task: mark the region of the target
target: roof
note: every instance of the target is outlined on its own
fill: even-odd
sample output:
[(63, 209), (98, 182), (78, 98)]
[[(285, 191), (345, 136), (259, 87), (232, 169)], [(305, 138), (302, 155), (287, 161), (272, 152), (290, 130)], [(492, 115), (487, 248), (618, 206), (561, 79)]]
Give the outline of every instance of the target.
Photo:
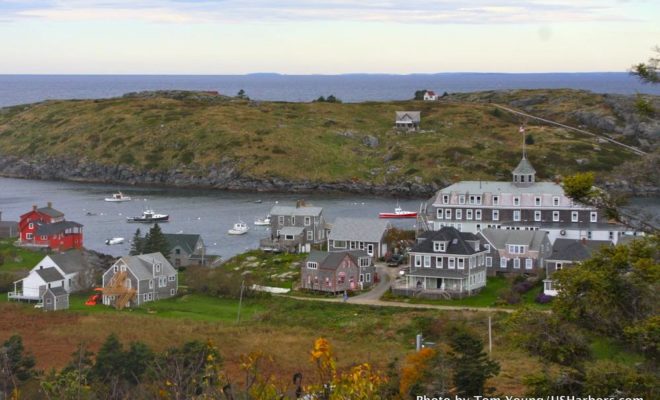
[(290, 227), (286, 226), (288, 227), (283, 227), (279, 230), (281, 235), (287, 235), (298, 236), (303, 234), (304, 228), (305, 227)]
[(589, 240), (567, 239), (558, 238), (554, 241), (552, 254), (546, 259), (551, 260), (581, 261), (591, 257), (592, 253), (604, 246), (610, 246), (613, 244), (609, 241)]
[(564, 191), (560, 184), (552, 182), (536, 182), (526, 187), (519, 187), (508, 181), (462, 181), (444, 188), (437, 192), (436, 198), (434, 200), (434, 204), (440, 205), (442, 201), (440, 197), (442, 193), (446, 194), (451, 192), (480, 194), (478, 193), (489, 193), (498, 194), (502, 193), (521, 194), (525, 193), (540, 194), (550, 194), (559, 196), (564, 195)]
[(339, 252), (327, 252), (312, 250), (307, 259), (308, 262), (317, 262), (320, 269), (328, 269), (333, 270), (337, 269), (343, 259), (348, 255), (357, 264), (357, 258), (371, 257), (363, 250), (355, 250)]
[(175, 247), (181, 247), (185, 251), (190, 254), (194, 253), (198, 242), (201, 238), (199, 234), (164, 234), (165, 237), (171, 249)]
[(73, 221), (63, 221), (54, 223), (46, 224), (37, 224), (36, 235), (42, 235), (46, 236), (55, 234), (60, 233), (66, 230), (66, 229), (83, 227), (83, 225)]
[(59, 218), (64, 216), (64, 214), (58, 210), (55, 209), (50, 206), (39, 208), (36, 210), (41, 213), (45, 214), (53, 218)]
[(54, 282), (65, 279), (57, 269), (53, 267), (49, 267), (49, 268), (38, 269), (34, 271), (46, 282)]
[(452, 227), (444, 227), (437, 231), (428, 231), (421, 234), (416, 243), (411, 250), (411, 252), (418, 253), (434, 253), (433, 244), (434, 241), (440, 241), (449, 243), (444, 253), (448, 254), (469, 255), (477, 253), (470, 243), (465, 242), (468, 241), (479, 240), (474, 234), (466, 232), (460, 232), (456, 229)]
[(523, 175), (535, 174), (536, 172), (532, 165), (531, 164), (524, 155), (517, 167), (513, 170), (513, 174), (525, 174)]
[(68, 252), (60, 253), (55, 253), (48, 256), (60, 267), (60, 269), (67, 274), (70, 274), (82, 271), (91, 268), (91, 267), (80, 251), (73, 250)]
[(50, 291), (53, 295), (57, 297), (62, 296), (68, 295), (68, 293), (64, 288), (64, 287), (59, 286), (61, 287), (47, 288), (47, 291)]
[(271, 216), (277, 216), (281, 215), (292, 216), (320, 216), (323, 210), (323, 207), (305, 206), (298, 207), (290, 206), (282, 206), (276, 205), (272, 207), (270, 212)]
[(396, 111), (396, 121), (409, 120), (413, 122), (420, 122), (421, 118), (421, 112), (419, 111)]
[(334, 240), (363, 241), (364, 242), (380, 242), (383, 236), (391, 225), (388, 221), (382, 219), (370, 218), (350, 218), (340, 217), (335, 220), (329, 235), (327, 239)]
[(530, 250), (540, 250), (540, 247), (548, 233), (541, 230), (512, 230), (488, 228), (482, 230), (481, 233), (486, 240), (497, 249), (504, 249), (506, 245), (512, 244), (519, 245), (524, 245), (528, 246)]
[(120, 259), (127, 265), (130, 270), (140, 281), (145, 280), (149, 280), (153, 278), (152, 266), (154, 262), (159, 263), (162, 265), (161, 271), (163, 275), (167, 275), (176, 274), (176, 270), (174, 268), (161, 253), (157, 252), (158, 253), (152, 253), (134, 256), (125, 256)]
[(432, 96), (435, 96), (435, 92), (430, 90), (426, 90), (426, 92), (425, 93)]
[(505, 226), (520, 227), (526, 227), (533, 226), (546, 231), (551, 229), (568, 230), (597, 231), (618, 231), (626, 232), (631, 230), (624, 225), (615, 223), (603, 222), (590, 222), (586, 221), (582, 222), (551, 222), (529, 221), (501, 221), (501, 225)]

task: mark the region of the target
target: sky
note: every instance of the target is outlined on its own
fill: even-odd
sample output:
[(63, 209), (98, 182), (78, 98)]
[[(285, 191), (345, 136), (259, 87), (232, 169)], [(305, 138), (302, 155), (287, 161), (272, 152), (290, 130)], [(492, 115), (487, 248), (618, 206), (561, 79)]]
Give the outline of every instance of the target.
[(292, 74), (489, 72), (581, 72), (626, 71), (632, 64), (644, 61), (653, 55), (652, 48), (660, 43), (660, 0), (428, 0), (277, 0), (0, 0), (0, 74), (239, 74), (265, 72)]

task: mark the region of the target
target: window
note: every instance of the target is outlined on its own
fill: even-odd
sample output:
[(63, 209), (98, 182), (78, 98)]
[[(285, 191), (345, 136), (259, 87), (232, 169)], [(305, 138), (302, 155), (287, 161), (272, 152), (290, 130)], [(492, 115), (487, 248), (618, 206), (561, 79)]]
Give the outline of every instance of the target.
[(278, 223), (279, 225), (283, 225), (284, 223), (284, 216), (278, 216)]
[(557, 270), (561, 270), (563, 268), (563, 264), (561, 262), (557, 262), (555, 265), (555, 269)]
[(493, 199), (493, 205), (499, 205), (499, 196), (493, 196), (492, 201)]
[(307, 268), (310, 269), (317, 269), (318, 267), (318, 263), (316, 262), (307, 262)]
[(333, 245), (335, 248), (344, 249), (346, 248), (346, 241), (340, 240), (334, 240)]
[(535, 206), (541, 206), (541, 197), (537, 196), (536, 195), (534, 202), (535, 200)]
[(449, 204), (449, 195), (444, 195), (443, 194), (442, 199), (443, 204)]
[(459, 195), (458, 202), (460, 204), (465, 204), (465, 195)]
[(475, 209), (475, 219), (477, 220), (481, 220), (482, 218), (482, 211), (481, 209), (477, 209), (476, 211)]
[(500, 260), (500, 268), (504, 268), (503, 269), (507, 268), (507, 258), (503, 257)]
[(431, 260), (430, 256), (424, 256), (424, 268), (430, 268), (431, 264)]
[(519, 206), (520, 204), (520, 197), (518, 196), (514, 196), (513, 199), (513, 205), (515, 206)]
[(486, 257), (486, 267), (492, 267), (492, 257)]
[(560, 215), (559, 211), (553, 211), (552, 218), (553, 216), (553, 222), (558, 222), (559, 220), (559, 215)]
[(31, 229), (34, 229), (34, 225), (31, 221), (28, 226), (30, 230)]
[(159, 287), (165, 287), (167, 284), (167, 278), (162, 276), (160, 277), (159, 278)]
[(578, 222), (578, 212), (576, 211), (572, 211), (571, 214), (571, 221), (574, 222)]
[(446, 209), (445, 212), (445, 219), (451, 219), (452, 215), (451, 209)]
[(590, 215), (590, 222), (597, 222), (598, 219), (597, 212), (591, 212)]
[(521, 211), (519, 210), (514, 210), (513, 213), (513, 220), (516, 221), (520, 221), (521, 219)]
[(307, 236), (307, 240), (313, 240), (313, 232), (314, 234), (313, 230), (309, 229), (311, 230), (308, 230), (306, 234)]
[(160, 263), (156, 263), (155, 266), (156, 272), (160, 272), (161, 266), (161, 264)]
[(40, 238), (42, 240), (46, 240), (47, 238), (47, 236), (45, 235), (41, 235)]
[(455, 218), (458, 220), (462, 219), (462, 211), (461, 209), (457, 209), (455, 213)]
[(175, 294), (175, 289), (171, 289), (170, 291), (170, 295), (174, 296)]
[(458, 269), (464, 269), (465, 259), (463, 258), (458, 258)]
[(152, 293), (148, 293), (148, 300), (153, 300), (153, 295)]
[(490, 251), (491, 249), (491, 248), (490, 244), (486, 244), (484, 245), (487, 251)]
[(443, 209), (439, 209), (441, 208), (437, 209), (437, 219), (443, 219), (444, 215)]
[(359, 281), (360, 283), (364, 282), (364, 274), (360, 274), (359, 277)]
[(144, 294), (143, 295), (143, 301), (147, 301), (148, 297), (146, 293)]
[(149, 289), (153, 289), (154, 283), (153, 279), (151, 280), (149, 280)]
[(26, 235), (26, 239), (29, 240), (33, 239), (33, 234), (31, 233), (27, 233)]
[(181, 253), (181, 249), (180, 248), (176, 248), (175, 250), (175, 254), (178, 255), (182, 254)]
[(542, 214), (541, 211), (535, 211), (534, 214), (534, 220), (538, 222), (539, 221), (541, 221)]
[(362, 267), (367, 267), (370, 265), (370, 261), (369, 257), (363, 257), (359, 258), (359, 266)]
[(530, 270), (532, 269), (533, 265), (533, 260), (531, 258), (527, 258), (525, 261), (525, 269)]
[(614, 233), (613, 231), (609, 231), (609, 240), (613, 240), (614, 238)]
[(417, 255), (416, 257), (415, 255), (415, 266), (417, 267), (421, 267), (422, 261), (422, 256)]
[(455, 269), (455, 258), (453, 257), (449, 257), (448, 260), (448, 268), (451, 269)]
[(434, 251), (437, 252), (443, 252), (445, 251), (446, 243), (444, 242), (438, 241), (434, 241)]
[(476, 204), (479, 205), (483, 204), (482, 203), (482, 197), (480, 196), (475, 196), (476, 200)]
[(174, 282), (176, 277), (174, 276), (176, 275), (172, 275), (168, 277), (168, 279), (170, 282)]
[(558, 196), (554, 196), (552, 200), (553, 202), (553, 206), (559, 206), (560, 204), (560, 198)]
[(515, 269), (520, 269), (520, 260), (519, 258), (515, 258), (514, 260), (513, 267)]
[(492, 220), (494, 221), (498, 221), (499, 219), (499, 210), (493, 210), (492, 213)]
[(443, 266), (443, 257), (436, 257), (436, 268), (442, 268)]
[(115, 265), (113, 269), (114, 269), (114, 272), (118, 272), (119, 268), (118, 265)]
[(592, 238), (592, 231), (588, 231), (587, 234), (588, 241), (589, 240), (593, 239)]
[(366, 276), (366, 282), (371, 282), (371, 273), (367, 273)]
[(466, 211), (466, 219), (468, 220), (472, 220), (473, 218), (473, 210), (469, 209), (467, 210)]
[(522, 245), (508, 245), (508, 252), (512, 254), (524, 254), (525, 250), (526, 250), (526, 246)]
[(295, 216), (291, 216), (291, 225), (294, 226), (296, 222), (296, 220)]

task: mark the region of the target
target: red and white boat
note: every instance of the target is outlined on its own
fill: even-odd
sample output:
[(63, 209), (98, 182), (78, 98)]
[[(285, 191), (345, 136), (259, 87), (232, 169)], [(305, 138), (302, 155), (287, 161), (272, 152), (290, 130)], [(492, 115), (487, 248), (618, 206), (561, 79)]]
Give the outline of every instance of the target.
[(407, 211), (401, 209), (401, 207), (397, 206), (394, 211), (393, 213), (383, 212), (385, 213), (379, 213), (379, 218), (416, 218), (417, 216), (417, 212)]

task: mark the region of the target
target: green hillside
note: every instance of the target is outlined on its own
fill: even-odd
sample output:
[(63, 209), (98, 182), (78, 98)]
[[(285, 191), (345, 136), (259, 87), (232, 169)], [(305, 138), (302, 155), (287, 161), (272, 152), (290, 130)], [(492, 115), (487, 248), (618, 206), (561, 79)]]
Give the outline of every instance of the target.
[[(506, 177), (521, 157), (521, 136), (518, 132), (519, 119), (488, 104), (467, 101), (435, 102), (370, 102), (355, 104), (260, 102), (188, 92), (161, 92), (98, 100), (48, 101), (36, 104), (0, 109), (0, 156), (16, 156), (30, 161), (47, 157), (85, 160), (94, 164), (131, 166), (135, 171), (164, 170), (191, 176), (205, 176), (214, 168), (230, 165), (240, 176), (258, 179), (278, 179), (289, 181), (373, 183), (378, 185), (409, 181), (442, 184), (457, 179), (486, 179)], [(610, 144), (559, 128), (529, 124), (526, 132), (533, 136), (534, 144), (527, 147), (529, 156), (542, 179), (583, 170), (606, 171), (635, 156)], [(416, 133), (401, 133), (392, 128), (396, 110), (421, 110), (422, 130)], [(566, 105), (559, 103), (554, 105), (560, 111)]]

